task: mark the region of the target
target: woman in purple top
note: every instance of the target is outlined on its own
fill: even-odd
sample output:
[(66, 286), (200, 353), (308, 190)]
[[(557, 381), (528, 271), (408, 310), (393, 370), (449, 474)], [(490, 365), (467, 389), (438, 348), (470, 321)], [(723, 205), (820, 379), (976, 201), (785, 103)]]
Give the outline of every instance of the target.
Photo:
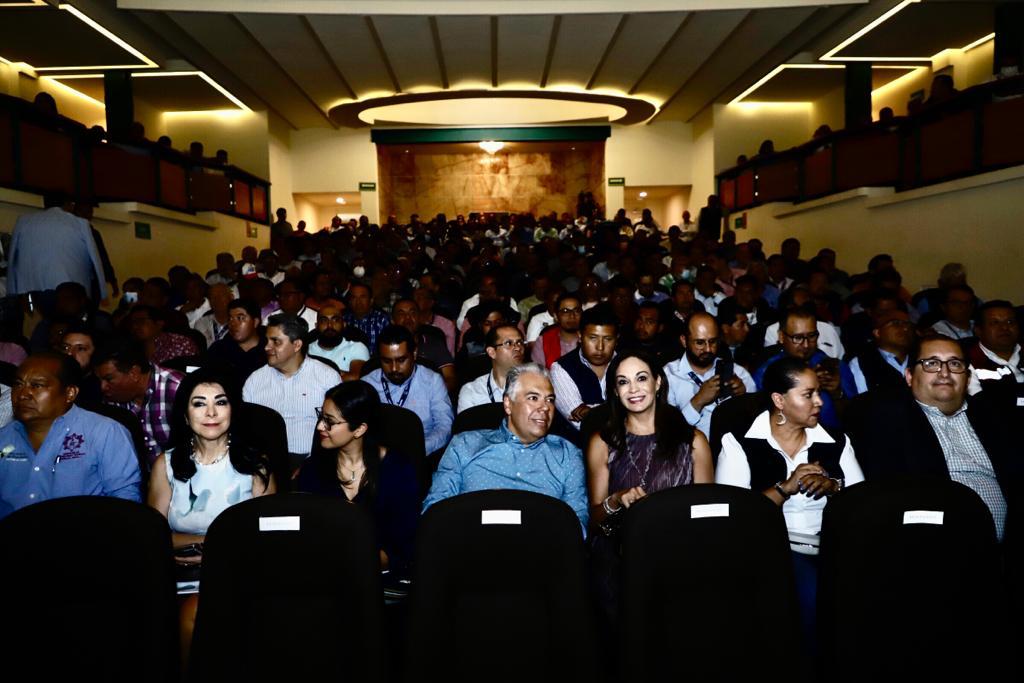
[(713, 483), (714, 477), (710, 447), (704, 435), (689, 424), (678, 410), (667, 402), (668, 382), (661, 367), (652, 356), (642, 351), (623, 353), (614, 359), (606, 374), (606, 395), (610, 410), (609, 420), (587, 445), (588, 488), (591, 520), (596, 531), (592, 536), (592, 565), (597, 592), (606, 616), (613, 625), (616, 612), (618, 565), (614, 534), (626, 510), (652, 492), (694, 483)]

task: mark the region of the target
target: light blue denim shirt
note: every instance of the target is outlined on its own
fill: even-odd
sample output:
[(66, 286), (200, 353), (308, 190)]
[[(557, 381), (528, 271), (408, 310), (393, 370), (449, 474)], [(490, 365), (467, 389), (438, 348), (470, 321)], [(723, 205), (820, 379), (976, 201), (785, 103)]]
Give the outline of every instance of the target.
[(579, 519), (585, 535), (589, 516), (583, 459), (580, 449), (561, 437), (548, 435), (530, 444), (525, 444), (508, 429), (507, 420), (497, 429), (465, 432), (455, 436), (446, 450), (433, 477), (432, 485), (423, 505), (424, 511), (438, 501), (464, 493), (483, 490), (504, 489), (533, 491), (559, 499), (570, 506)]

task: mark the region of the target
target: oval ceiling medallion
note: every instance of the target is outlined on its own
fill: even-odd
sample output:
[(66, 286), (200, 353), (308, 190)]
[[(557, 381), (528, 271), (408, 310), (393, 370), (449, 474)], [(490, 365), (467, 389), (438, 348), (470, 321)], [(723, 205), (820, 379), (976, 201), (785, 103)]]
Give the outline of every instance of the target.
[(328, 115), (337, 123), (349, 127), (400, 125), (445, 126), (474, 126), (541, 125), (592, 122), (628, 124), (640, 123), (654, 115), (658, 109), (651, 103), (638, 98), (589, 92), (567, 92), (547, 90), (474, 90), (448, 91), (394, 95), (341, 104), (331, 108)]

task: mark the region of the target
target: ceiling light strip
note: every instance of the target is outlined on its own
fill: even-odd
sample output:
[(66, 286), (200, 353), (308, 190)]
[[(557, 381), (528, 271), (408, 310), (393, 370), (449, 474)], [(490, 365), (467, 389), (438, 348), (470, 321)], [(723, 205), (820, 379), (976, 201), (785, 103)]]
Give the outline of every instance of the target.
[(995, 38), (996, 34), (994, 32), (982, 37), (975, 41), (959, 49), (965, 52), (973, 49), (980, 46), (985, 43)]
[[(859, 39), (884, 22), (910, 5), (921, 1), (919, 0), (905, 0), (880, 16), (821, 56), (821, 61), (896, 61), (896, 58), (857, 57), (835, 57), (834, 55)], [(917, 58), (910, 58), (905, 61), (918, 60)]]
[(840, 69), (845, 68), (840, 65), (822, 64), (781, 64), (767, 74), (732, 100), (729, 104), (737, 104), (742, 102), (742, 100), (754, 92), (784, 70), (788, 68), (799, 69)]
[(150, 68), (159, 68), (159, 65), (151, 60), (138, 50), (72, 5), (68, 4), (60, 4), (58, 8), (71, 14), (98, 32), (141, 61), (144, 64), (120, 65), (96, 65), (72, 67), (49, 67), (35, 68), (37, 72), (54, 71), (66, 71), (127, 69)]

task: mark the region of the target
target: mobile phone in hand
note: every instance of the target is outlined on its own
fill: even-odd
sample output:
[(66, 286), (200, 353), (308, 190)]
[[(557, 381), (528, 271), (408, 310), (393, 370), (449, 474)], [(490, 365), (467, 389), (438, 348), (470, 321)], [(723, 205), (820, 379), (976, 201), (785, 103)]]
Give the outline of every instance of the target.
[(727, 398), (732, 396), (732, 391), (731, 382), (734, 376), (734, 361), (731, 359), (719, 359), (716, 366), (716, 373), (720, 381), (720, 385), (718, 399)]

